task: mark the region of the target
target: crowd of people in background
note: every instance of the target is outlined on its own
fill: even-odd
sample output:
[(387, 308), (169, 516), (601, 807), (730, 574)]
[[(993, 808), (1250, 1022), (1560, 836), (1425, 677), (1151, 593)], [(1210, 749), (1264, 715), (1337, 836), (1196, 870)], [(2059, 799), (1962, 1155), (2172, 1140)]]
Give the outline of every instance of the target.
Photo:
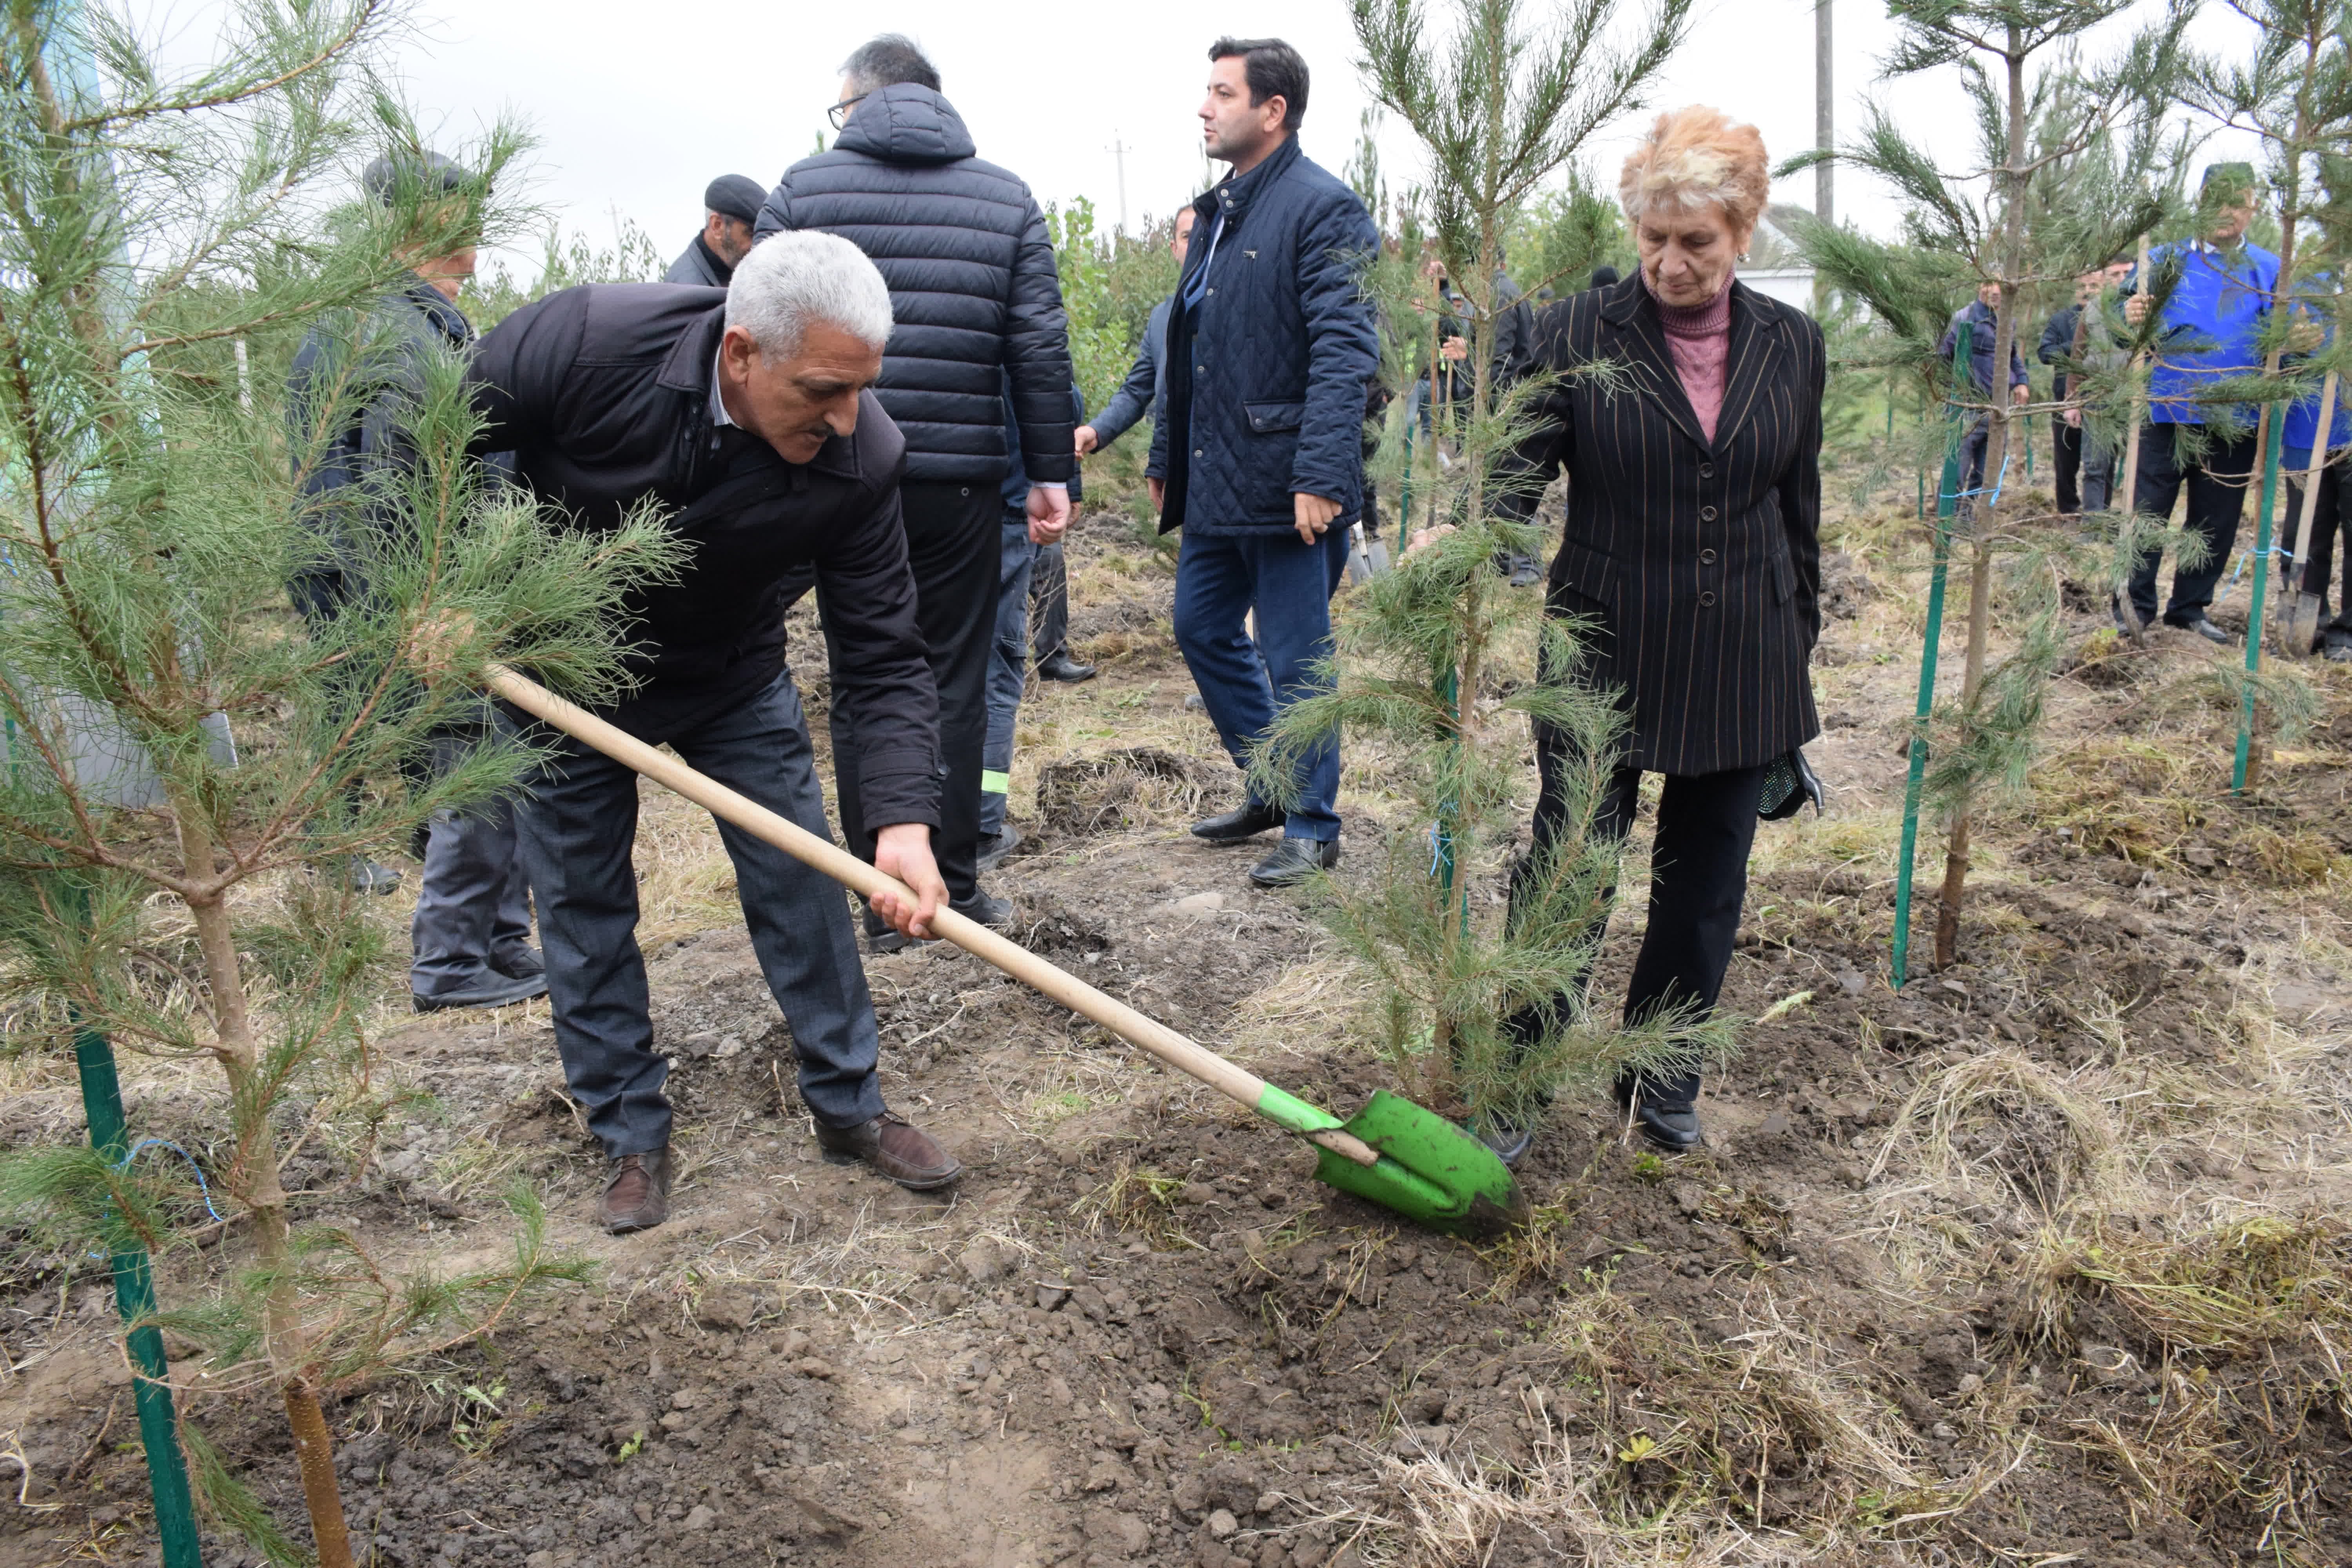
[[(829, 834), (816, 756), (784, 649), (784, 611), (812, 590), (826, 644), (835, 795), (842, 839), (906, 888), (859, 912), (870, 952), (923, 942), (941, 904), (990, 927), (1012, 923), (1012, 903), (982, 885), (1021, 843), (1007, 810), (1018, 710), (1030, 679), (1087, 680), (1069, 647), (1063, 539), (1080, 497), (1079, 462), (1149, 422), (1148, 489), (1162, 531), (1181, 530), (1171, 630), (1220, 744), (1241, 769), (1286, 706), (1328, 687), (1332, 605), (1356, 527), (1380, 528), (1365, 467), (1383, 404), (1380, 316), (1355, 270), (1383, 241), (1361, 198), (1303, 151), (1308, 65), (1280, 39), (1218, 39), (1199, 114), (1205, 153), (1228, 172), (1174, 218), (1175, 292), (1152, 308), (1131, 372), (1091, 415), (1075, 381), (1054, 252), (1040, 205), (1015, 174), (982, 160), (933, 62), (908, 38), (880, 36), (844, 63), (831, 143), (766, 186), (732, 174), (707, 185), (704, 224), (659, 284), (579, 286), (523, 307), (477, 342), (455, 304), (473, 254), (413, 256), (414, 279), (378, 307), (377, 334), (405, 364), (309, 486), (320, 528), (363, 521), (369, 467), (403, 461), (397, 426), (419, 355), (462, 355), (483, 416), (482, 458), (574, 526), (595, 527), (655, 500), (695, 552), (683, 575), (634, 602), (636, 689), (605, 716), (814, 833)], [(1769, 186), (1759, 134), (1712, 108), (1661, 115), (1623, 166), (1619, 193), (1640, 266), (1532, 300), (1503, 272), (1479, 307), (1429, 258), (1436, 350), (1406, 394), (1412, 429), (1468, 398), (1479, 341), (1490, 388), (1541, 376), (1518, 468), (1567, 480), (1564, 534), (1548, 572), (1516, 555), (1496, 567), (1587, 627), (1587, 675), (1628, 717), (1597, 824), (1612, 839), (1631, 831), (1643, 773), (1662, 773), (1647, 925), (1623, 1005), (1629, 1023), (1714, 1008), (1740, 917), (1755, 824), (1814, 789), (1801, 749), (1818, 731), (1808, 666), (1820, 630), (1819, 468), (1826, 350), (1814, 321), (1738, 280)], [(516, 801), (430, 825), (411, 980), (417, 1007), (492, 1005), (547, 993), (568, 1082), (609, 1160), (599, 1217), (616, 1233), (659, 1224), (668, 1212), (670, 1115), (635, 932), (635, 779), (599, 753), (488, 708), (446, 752), (524, 736), (551, 754)], [(791, 1032), (819, 1143), (919, 1191), (956, 1181), (955, 1156), (884, 1104), (856, 924), (836, 887), (779, 851), (721, 824), (755, 952)], [(2169, 439), (2206, 418), (2197, 384), (2246, 364), (2278, 264), (2246, 239), (2252, 171), (2210, 170), (2211, 227), (2158, 262), (2179, 272), (2162, 320), (2186, 343), (2158, 368), (2134, 500), (2163, 517), (2184, 485), (2203, 561), (2176, 573), (2166, 620), (2220, 641), (2206, 610), (2233, 541), (2252, 453), (2236, 426)], [(2122, 258), (2085, 276), (2039, 340), (2055, 382), (2059, 507), (2105, 508), (2116, 454), (2068, 378), (2115, 365), (2116, 323), (2144, 319), (2146, 281)], [(1307, 751), (1278, 799), (1255, 785), (1190, 831), (1210, 846), (1276, 839), (1246, 876), (1275, 889), (1330, 871), (1340, 860), (1340, 736)], [(1980, 398), (2030, 399), (2022, 352), (1996, 366), (1996, 284), (1954, 318), (1941, 352)], [(1617, 1084), (1627, 1123), (1668, 1152), (1702, 1142), (1696, 1074)], [(366, 179), (379, 200), (479, 196), (464, 170), (428, 156), (379, 161)], [(1538, 725), (1537, 858), (1570, 819), (1573, 742)], [(304, 615), (328, 617), (369, 590), (357, 574), (327, 571), (291, 584)], [(2153, 557), (2115, 603), (2119, 625), (2157, 617)], [(2323, 541), (2352, 525), (2341, 464), (2317, 499)], [(1966, 433), (1965, 494), (1993, 489), (1982, 418)], [(1512, 1022), (1528, 1046), (1578, 1008), (1564, 996)], [(1474, 1128), (1507, 1161), (1526, 1152), (1534, 1124)], [(2308, 408), (2285, 435), (2293, 466), (2322, 444)], [(350, 868), (354, 887), (384, 891), (398, 874), (368, 860)], [(321, 337), (296, 365), (297, 407), (330, 344)], [(2352, 657), (2351, 611), (2326, 631), (2330, 657)], [(1630, 367), (1624, 384), (1572, 374), (1599, 359)], [(1517, 486), (1499, 504), (1522, 520), (1534, 503)], [(527, 894), (536, 904), (545, 957), (530, 946)]]

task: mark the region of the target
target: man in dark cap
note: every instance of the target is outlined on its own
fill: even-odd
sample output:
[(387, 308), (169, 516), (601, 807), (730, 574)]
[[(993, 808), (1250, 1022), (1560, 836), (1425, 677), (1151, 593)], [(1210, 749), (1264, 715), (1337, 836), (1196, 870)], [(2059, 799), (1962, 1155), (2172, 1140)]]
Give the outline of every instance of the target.
[[(436, 355), (470, 355), (475, 332), (455, 301), (474, 269), (480, 184), (464, 168), (437, 153), (414, 153), (377, 158), (362, 174), (362, 188), (382, 205), (413, 214), (413, 237), (394, 251), (410, 271), (362, 318), (323, 321), (307, 335), (292, 363), (289, 406), (305, 519), (320, 543), (288, 585), (295, 605), (313, 624), (329, 622), (368, 595), (369, 532), (410, 526), (395, 500), (370, 493), (373, 478), (413, 463), (407, 419)], [(512, 805), (500, 800), (461, 812), (439, 811), (428, 826), (420, 892), (413, 923), (412, 997), (418, 1011), (505, 1005), (545, 994), (543, 961), (530, 942), (530, 912)], [(434, 731), (426, 769), (437, 773), (455, 766), (487, 733), (487, 709), (472, 723)], [(355, 890), (391, 892), (400, 874), (357, 856), (344, 872)], [(340, 429), (320, 429), (321, 421), (342, 419)]]
[(734, 270), (753, 245), (753, 225), (765, 195), (764, 189), (748, 177), (730, 174), (715, 178), (705, 189), (705, 226), (666, 272), (665, 282), (719, 288), (727, 288)]

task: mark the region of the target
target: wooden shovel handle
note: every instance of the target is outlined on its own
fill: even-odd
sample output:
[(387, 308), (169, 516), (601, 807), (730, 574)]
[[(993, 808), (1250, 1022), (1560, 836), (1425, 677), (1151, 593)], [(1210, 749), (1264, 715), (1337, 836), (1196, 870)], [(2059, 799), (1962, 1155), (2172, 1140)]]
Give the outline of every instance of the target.
[[(2301, 566), (2305, 551), (2314, 542), (2310, 534), (2316, 508), (2319, 483), (2328, 460), (2328, 442), (2338, 390), (2338, 374), (2331, 369), (2324, 377), (2312, 456), (2305, 473), (2303, 498), (2288, 552), (2290, 566)], [(2288, 586), (2293, 594), (2302, 592), (2300, 579)], [(2282, 605), (2293, 602), (2282, 595)]]
[[(486, 671), (486, 685), (499, 697), (870, 899), (887, 889), (914, 903), (912, 890), (857, 858), (503, 666), (491, 665)], [(1256, 1112), (1268, 1086), (1263, 1079), (985, 927), (942, 906), (930, 922), (936, 934)], [(1370, 1147), (1346, 1131), (1329, 1128), (1301, 1135), (1361, 1165), (1373, 1166), (1381, 1157)]]

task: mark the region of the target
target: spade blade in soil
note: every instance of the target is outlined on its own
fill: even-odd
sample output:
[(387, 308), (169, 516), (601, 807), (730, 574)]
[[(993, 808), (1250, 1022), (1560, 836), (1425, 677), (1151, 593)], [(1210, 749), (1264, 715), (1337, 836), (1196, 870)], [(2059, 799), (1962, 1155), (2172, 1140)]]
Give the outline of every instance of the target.
[(1366, 1167), (1329, 1151), (1319, 1151), (1317, 1177), (1326, 1184), (1383, 1205), (1433, 1228), (1474, 1238), (1496, 1236), (1523, 1219), (1526, 1211), (1510, 1172), (1492, 1151), (1444, 1118), (1381, 1089), (1344, 1127), (1382, 1155), (1377, 1165)]

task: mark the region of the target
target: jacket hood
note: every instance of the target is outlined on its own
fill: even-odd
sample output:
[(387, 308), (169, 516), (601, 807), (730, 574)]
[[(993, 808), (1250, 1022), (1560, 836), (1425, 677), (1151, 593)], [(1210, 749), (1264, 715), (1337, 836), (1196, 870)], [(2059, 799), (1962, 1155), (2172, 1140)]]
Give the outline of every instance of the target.
[(939, 92), (915, 84), (902, 83), (881, 89), (860, 100), (835, 142), (835, 148), (901, 164), (940, 164), (971, 158), (976, 154), (975, 143), (959, 113)]

